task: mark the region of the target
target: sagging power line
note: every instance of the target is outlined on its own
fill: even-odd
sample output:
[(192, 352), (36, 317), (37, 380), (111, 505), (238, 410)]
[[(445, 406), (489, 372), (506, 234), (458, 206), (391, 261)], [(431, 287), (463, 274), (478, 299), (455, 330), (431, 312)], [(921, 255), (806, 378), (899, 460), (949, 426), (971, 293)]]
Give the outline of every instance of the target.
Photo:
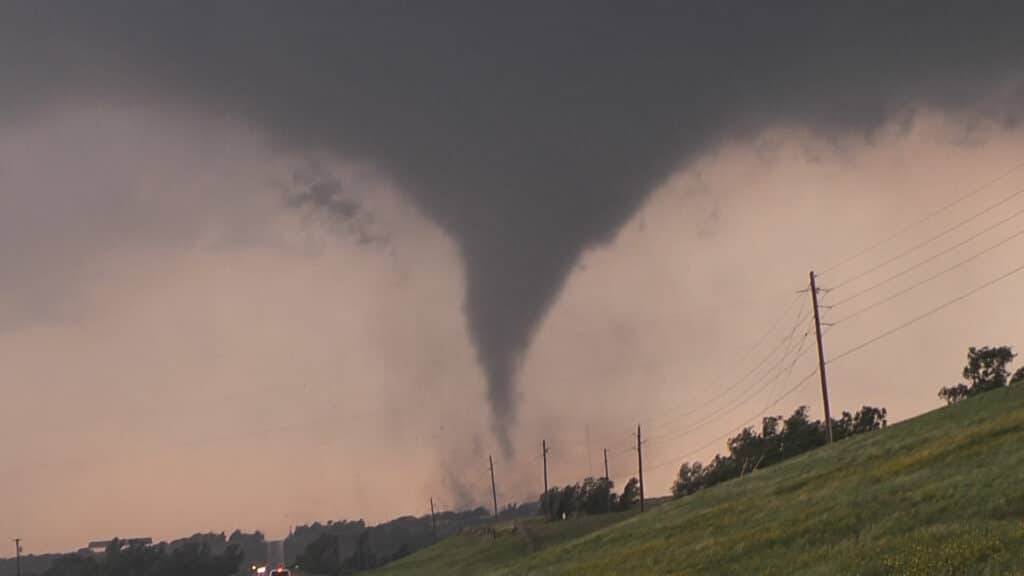
[[(899, 271), (875, 283), (841, 299), (833, 303), (833, 306), (840, 306), (878, 288), (915, 270), (933, 261), (968, 244), (974, 240), (994, 230), (1003, 224), (1024, 214), (1024, 207), (1003, 219), (959, 242), (929, 257)], [(1015, 238), (1024, 232), (1019, 232), (1010, 238)], [(1007, 239), (997, 245), (1002, 244), (1009, 240)], [(995, 246), (981, 252), (986, 252)]]
[(939, 239), (944, 237), (985, 214), (1024, 194), (1024, 187), (1008, 196), (965, 219), (916, 244), (881, 262), (851, 277), (834, 284), (834, 289), (838, 289), (870, 274), (910, 254)]
[(1024, 161), (1011, 167), (996, 177), (971, 190), (965, 194), (927, 214), (923, 217), (897, 230), (891, 234), (834, 264), (822, 270), (821, 274), (826, 274), (854, 261), (925, 223), (937, 216), (979, 194), (1005, 179), (1018, 170), (1024, 168)]

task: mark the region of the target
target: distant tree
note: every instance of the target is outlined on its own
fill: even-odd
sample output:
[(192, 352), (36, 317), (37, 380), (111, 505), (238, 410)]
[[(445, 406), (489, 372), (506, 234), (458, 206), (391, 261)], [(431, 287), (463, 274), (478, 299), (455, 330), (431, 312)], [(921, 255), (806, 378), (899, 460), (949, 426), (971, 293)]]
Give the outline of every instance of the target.
[(639, 483), (637, 477), (632, 477), (627, 482), (623, 488), (622, 494), (618, 499), (618, 505), (621, 510), (628, 510), (634, 506), (639, 500)]
[(947, 405), (950, 405), (972, 396), (970, 387), (962, 383), (960, 383), (954, 386), (941, 388), (938, 394), (940, 398), (946, 401)]
[(852, 435), (868, 432), (884, 428), (887, 424), (887, 409), (865, 406), (855, 414), (844, 411), (840, 419), (832, 419), (833, 436), (836, 441)]
[(995, 347), (969, 348), (966, 363), (961, 376), (968, 381), (954, 386), (941, 388), (938, 394), (948, 404), (952, 404), (988, 391), (1003, 387), (1010, 383), (1015, 383), (1024, 380), (1024, 371), (1019, 370), (1010, 377), (1009, 366), (1016, 356), (1008, 346)]
[(1010, 380), (1010, 384), (1011, 386), (1019, 384), (1024, 382), (1024, 367), (1017, 370), (1013, 375)]
[[(212, 545), (208, 542), (198, 542), (192, 541), (173, 549), (170, 553), (159, 559), (155, 575), (164, 576), (187, 574), (191, 576), (227, 576), (237, 573), (242, 562), (243, 553), (237, 545), (228, 545), (223, 552), (218, 554), (213, 552)], [(139, 572), (127, 574), (143, 574)]]
[(541, 509), (548, 519), (560, 519), (560, 514), (557, 509), (560, 498), (560, 489), (557, 487), (551, 487), (540, 496), (540, 507)]
[[(751, 427), (745, 428), (727, 441), (728, 454), (718, 454), (706, 465), (696, 462), (683, 464), (672, 487), (673, 496), (682, 497), (753, 471), (759, 468), (769, 466), (823, 445), (828, 441), (823, 422), (809, 419), (807, 406), (800, 406), (788, 417), (775, 416), (763, 418), (760, 433)], [(887, 411), (883, 408), (864, 406), (854, 414), (843, 412), (841, 418), (832, 420), (834, 439), (838, 440), (853, 435), (880, 429), (886, 425)]]
[(236, 546), (227, 546), (222, 553), (213, 553), (208, 542), (190, 541), (173, 548), (167, 544), (149, 545), (134, 544), (126, 546), (122, 541), (114, 539), (100, 558), (70, 554), (58, 558), (44, 576), (182, 576), (229, 576), (238, 572), (242, 558), (242, 551)]
[(577, 510), (577, 514), (595, 515), (607, 512), (612, 493), (614, 486), (613, 482), (604, 478), (586, 477), (580, 487), (577, 494), (578, 501)]
[(727, 445), (732, 459), (736, 462), (741, 464), (741, 471), (748, 467), (752, 467), (755, 463), (764, 454), (765, 446), (765, 439), (751, 428), (748, 427), (743, 429), (737, 436), (729, 439)]
[(403, 542), (396, 551), (392, 554), (392, 561), (400, 559), (411, 554), (412, 554), (413, 550), (407, 542)]
[(331, 576), (336, 576), (341, 573), (342, 565), (339, 552), (339, 535), (323, 531), (314, 541), (308, 544), (303, 552), (298, 555), (296, 561), (304, 570), (314, 574), (327, 574)]
[(346, 568), (354, 570), (369, 570), (378, 566), (377, 556), (372, 549), (369, 540), (370, 530), (365, 530), (360, 535), (357, 541), (355, 550), (352, 555), (346, 562)]
[(800, 406), (784, 422), (783, 429), (780, 435), (780, 453), (781, 459), (786, 459), (803, 453), (809, 450), (823, 445), (828, 441), (821, 422), (809, 420), (807, 406)]
[(265, 537), (263, 533), (259, 531), (251, 533), (245, 533), (239, 530), (235, 530), (230, 536), (227, 541), (227, 545), (235, 545), (239, 547), (243, 554), (243, 561), (247, 564), (255, 564), (267, 562), (267, 553)]
[(58, 557), (53, 563), (48, 570), (43, 573), (43, 576), (102, 576), (101, 568), (94, 557), (85, 557), (74, 554), (69, 554)]
[[(586, 515), (593, 515), (606, 513), (616, 509), (620, 500), (614, 493), (614, 483), (610, 480), (603, 478), (586, 477), (582, 482), (562, 487), (552, 487), (545, 493), (541, 495), (539, 505), (550, 520), (557, 520)], [(633, 485), (628, 489), (636, 491), (635, 480)]]
[(705, 469), (703, 487), (709, 487), (728, 480), (739, 477), (742, 465), (733, 458), (729, 456), (724, 456), (719, 454), (715, 456)]
[(700, 489), (704, 480), (703, 475), (704, 471), (703, 466), (699, 461), (692, 463), (684, 463), (680, 468), (677, 478), (673, 484), (672, 489), (672, 493), (674, 497), (682, 497), (693, 493)]
[(557, 518), (566, 518), (575, 516), (578, 511), (578, 499), (580, 491), (580, 484), (575, 484), (566, 486), (561, 490), (559, 500), (556, 506)]

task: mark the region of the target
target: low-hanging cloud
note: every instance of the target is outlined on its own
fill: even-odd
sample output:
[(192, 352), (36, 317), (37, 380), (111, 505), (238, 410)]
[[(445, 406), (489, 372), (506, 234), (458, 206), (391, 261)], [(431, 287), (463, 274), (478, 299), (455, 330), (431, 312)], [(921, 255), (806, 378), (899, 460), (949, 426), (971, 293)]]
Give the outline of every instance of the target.
[(297, 190), (288, 192), (286, 199), (287, 205), (300, 210), (309, 209), (322, 212), (330, 216), (334, 224), (350, 234), (362, 245), (386, 245), (389, 239), (376, 223), (372, 213), (359, 198), (348, 192), (339, 177), (316, 170), (312, 171), (297, 170), (293, 175), (293, 181)]
[[(139, 99), (240, 118), (266, 129), (282, 147), (324, 150), (377, 165), (457, 241), (466, 267), (466, 316), (487, 380), (497, 436), (508, 445), (507, 426), (515, 420), (517, 367), (535, 329), (584, 249), (610, 239), (660, 181), (710, 146), (780, 124), (797, 124), (819, 130), (869, 133), (884, 121), (922, 106), (981, 114), (1005, 123), (1018, 123), (1024, 102), (1020, 74), (1024, 60), (1024, 36), (1018, 32), (1024, 9), (1019, 3), (986, 4), (927, 2), (858, 4), (714, 2), (699, 6), (688, 3), (561, 2), (557, 3), (312, 3), (236, 2), (159, 4), (115, 1), (92, 3), (13, 1), (0, 7), (0, 106), (7, 112), (0, 125), (18, 115), (86, 99), (129, 103)], [(346, 214), (358, 208), (312, 188), (296, 202)]]

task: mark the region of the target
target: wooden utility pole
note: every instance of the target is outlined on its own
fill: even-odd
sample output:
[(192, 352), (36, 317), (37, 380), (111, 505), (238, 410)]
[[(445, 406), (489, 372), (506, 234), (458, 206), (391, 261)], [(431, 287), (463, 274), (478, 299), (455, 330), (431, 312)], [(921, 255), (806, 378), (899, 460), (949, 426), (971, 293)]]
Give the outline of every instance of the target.
[(430, 502), (431, 516), (432, 526), (433, 540), (436, 544), (437, 538), (435, 512), (434, 503), (432, 498), (430, 498)]
[(21, 576), (20, 555), (21, 551), (20, 538), (15, 538), (14, 540), (16, 547), (16, 572), (17, 576)]
[(492, 492), (494, 511), (494, 517), (496, 521), (498, 514), (498, 509), (496, 495), (496, 489), (494, 473), (493, 460), (492, 456), (489, 454), (490, 472), (491, 479), (492, 485)]
[(550, 517), (549, 508), (548, 482), (547, 459), (547, 455), (549, 450), (546, 444), (546, 439), (542, 441), (543, 470), (544, 490), (542, 498), (542, 502), (544, 506), (544, 511), (545, 517)]
[(642, 447), (641, 428), (638, 423), (637, 430), (637, 446), (638, 458), (639, 480), (640, 510), (642, 513), (644, 510), (645, 503), (644, 492), (643, 472), (642, 457)]
[(609, 486), (609, 490), (608, 497), (606, 501), (606, 512), (610, 512), (611, 510), (612, 491), (610, 485), (610, 481), (608, 469), (608, 460), (607, 455), (608, 451), (607, 448), (603, 448), (604, 464), (604, 469), (605, 473), (604, 477), (606, 482)]
[(828, 443), (832, 443), (833, 439), (827, 383), (825, 358), (823, 350), (821, 326), (819, 313), (818, 294), (818, 290), (816, 286), (816, 279), (814, 271), (810, 271), (810, 290), (812, 299), (819, 366), (819, 371), (823, 403), (824, 407), (826, 435)]

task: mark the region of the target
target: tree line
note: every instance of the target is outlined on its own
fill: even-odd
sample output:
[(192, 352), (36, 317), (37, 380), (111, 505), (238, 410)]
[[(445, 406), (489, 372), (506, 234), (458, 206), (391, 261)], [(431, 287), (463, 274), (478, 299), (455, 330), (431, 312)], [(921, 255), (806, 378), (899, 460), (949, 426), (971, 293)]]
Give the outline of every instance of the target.
[[(827, 444), (828, 434), (823, 422), (809, 419), (807, 406), (799, 406), (789, 417), (775, 416), (763, 418), (760, 431), (748, 426), (727, 441), (727, 454), (717, 454), (706, 466), (700, 462), (687, 462), (682, 464), (672, 488), (673, 497), (682, 497), (756, 470), (773, 465)], [(835, 441), (882, 428), (886, 425), (887, 410), (883, 408), (865, 406), (854, 414), (844, 411), (839, 419), (832, 419), (832, 434)]]
[[(266, 544), (261, 533), (246, 534), (236, 530), (229, 538), (222, 534), (196, 534), (189, 538), (153, 545), (137, 545), (114, 540), (101, 555), (82, 550), (77, 553), (54, 556), (49, 569), (35, 572), (47, 576), (232, 576), (248, 563), (266, 560)], [(430, 516), (406, 516), (369, 528), (361, 521), (343, 521), (297, 527), (284, 542), (288, 564), (298, 563), (306, 572), (336, 576), (379, 567), (434, 542), (434, 534)], [(726, 441), (727, 453), (716, 455), (709, 463), (683, 462), (672, 486), (672, 496), (681, 497), (781, 462), (827, 444), (827, 433), (823, 422), (809, 419), (807, 406), (799, 406), (789, 417), (773, 416), (763, 418), (759, 430), (748, 426)], [(548, 489), (535, 503), (507, 505), (499, 514), (499, 520), (530, 516), (540, 511), (551, 521), (628, 510), (636, 505), (640, 493), (637, 478), (631, 478), (617, 494), (610, 479), (587, 477), (579, 483)], [(1010, 366), (1016, 357), (1010, 346), (969, 348), (960, 383), (939, 389), (938, 397), (950, 405), (1003, 387), (1024, 384), (1024, 367), (1011, 372)], [(839, 419), (831, 419), (834, 441), (886, 427), (887, 409), (865, 406), (853, 414), (844, 411)], [(468, 527), (488, 524), (493, 520), (485, 507), (461, 512), (441, 512), (436, 515), (438, 540)]]
[[(339, 576), (377, 568), (434, 543), (434, 526), (438, 541), (467, 528), (489, 525), (493, 520), (490, 512), (481, 506), (471, 510), (438, 512), (433, 519), (428, 515), (418, 517), (406, 516), (369, 527), (362, 521), (340, 521), (297, 526), (284, 542), (286, 558), (289, 564), (298, 564), (305, 573)], [(536, 515), (536, 506), (511, 503), (499, 512), (499, 520), (503, 520)]]
[(581, 482), (561, 487), (553, 487), (540, 496), (539, 504), (543, 514), (550, 520), (563, 520), (581, 516), (628, 510), (639, 500), (639, 483), (635, 477), (628, 480), (621, 494), (614, 493), (614, 484), (610, 479), (587, 477)]
[(1020, 368), (1011, 375), (1009, 366), (1017, 356), (1009, 346), (969, 348), (967, 356), (967, 362), (962, 372), (962, 376), (966, 381), (950, 387), (943, 387), (938, 391), (938, 396), (949, 404), (953, 404), (960, 401), (983, 393), (1010, 385), (1014, 385), (1024, 382), (1024, 367)]
[(244, 555), (240, 546), (233, 544), (226, 546), (222, 552), (214, 552), (208, 542), (190, 541), (175, 547), (165, 543), (153, 545), (128, 544), (116, 539), (109, 544), (102, 555), (68, 554), (58, 557), (43, 576), (180, 576), (186, 574), (192, 576), (231, 576), (239, 571)]
[[(786, 419), (779, 416), (763, 418), (760, 432), (749, 426), (727, 441), (728, 453), (724, 455), (719, 454), (706, 465), (696, 462), (682, 464), (672, 488), (674, 497), (681, 497), (763, 467), (769, 466), (827, 444), (827, 433), (822, 422), (809, 420), (806, 406), (801, 406)], [(969, 348), (962, 376), (966, 381), (939, 390), (938, 396), (950, 404), (1000, 388), (1024, 382), (1024, 367), (1011, 374), (1009, 366), (1016, 356), (1009, 346)], [(853, 415), (844, 411), (841, 418), (832, 420), (832, 432), (834, 441), (886, 427), (887, 411), (883, 408), (865, 406)]]

